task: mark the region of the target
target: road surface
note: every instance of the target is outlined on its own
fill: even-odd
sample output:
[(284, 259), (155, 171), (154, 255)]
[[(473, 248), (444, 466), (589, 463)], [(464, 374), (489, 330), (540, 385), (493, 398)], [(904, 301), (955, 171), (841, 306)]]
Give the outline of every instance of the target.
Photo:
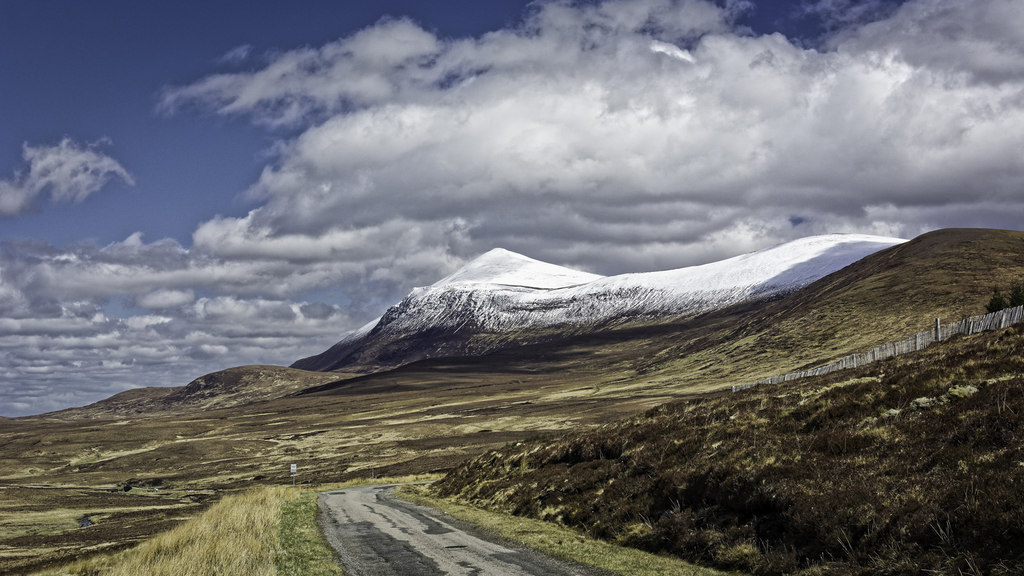
[(535, 551), (512, 548), (508, 545), (482, 539), (480, 533), (472, 534), (452, 524), (452, 520), (435, 510), (419, 506), (394, 498), (394, 486), (366, 486), (319, 494), (321, 522), (329, 542), (339, 554), (343, 569), (348, 576), (425, 576), (458, 575), (515, 576), (525, 575), (576, 576), (595, 576), (602, 573), (552, 559)]

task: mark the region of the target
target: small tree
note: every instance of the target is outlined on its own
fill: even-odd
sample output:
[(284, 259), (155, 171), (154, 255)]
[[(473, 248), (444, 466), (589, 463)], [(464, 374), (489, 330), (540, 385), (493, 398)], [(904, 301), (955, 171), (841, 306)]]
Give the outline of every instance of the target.
[(1009, 301), (1006, 298), (997, 287), (993, 289), (993, 294), (986, 308), (987, 312), (991, 313), (999, 311), (1010, 307)]
[(1013, 285), (1010, 295), (1009, 300), (1006, 307), (1015, 307), (1024, 305), (1024, 281)]

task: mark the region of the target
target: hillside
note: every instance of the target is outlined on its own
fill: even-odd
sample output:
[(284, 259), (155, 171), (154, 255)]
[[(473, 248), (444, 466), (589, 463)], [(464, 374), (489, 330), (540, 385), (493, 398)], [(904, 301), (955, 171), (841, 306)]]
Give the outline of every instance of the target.
[(686, 387), (692, 390), (714, 390), (726, 385), (750, 383), (768, 375), (781, 374), (815, 366), (929, 329), (937, 318), (952, 320), (983, 313), (994, 286), (1006, 288), (1024, 278), (1024, 232), (982, 229), (949, 229), (927, 233), (908, 242), (877, 252), (786, 297), (755, 306), (737, 306), (699, 318), (697, 330), (682, 330), (658, 352), (644, 359), (649, 384)]
[(571, 335), (610, 329), (628, 322), (650, 322), (668, 318), (691, 317), (743, 302), (759, 302), (794, 291), (865, 256), (904, 241), (873, 236), (836, 234), (805, 238), (760, 251), (704, 265), (673, 270), (602, 277), (544, 263), (504, 250), (491, 250), (453, 274), (428, 287), (417, 288), (377, 320), (352, 333), (323, 353), (297, 361), (293, 368), (327, 371), (342, 369), (372, 371), (427, 358), (477, 356), (522, 344), (554, 341)]
[[(477, 372), (483, 381), (505, 376), (512, 381), (520, 374), (558, 374), (557, 381), (602, 400), (626, 394), (650, 403), (681, 395), (716, 390), (824, 363), (931, 327), (935, 318), (954, 319), (982, 313), (993, 286), (1008, 286), (1024, 277), (1024, 232), (980, 229), (954, 229), (936, 231), (877, 252), (793, 292), (766, 299), (742, 302), (698, 315), (668, 315), (653, 319), (625, 321), (597, 330), (516, 330), (500, 336), (480, 332), (452, 344), (494, 349), (476, 359), (461, 357), (465, 350), (426, 362), (411, 362), (402, 356), (394, 362), (407, 368), (376, 367), (378, 374), (322, 373), (277, 367), (237, 367), (202, 377), (179, 389), (134, 389), (87, 407), (61, 412), (68, 418), (167, 413), (236, 406), (303, 393), (332, 394), (331, 390), (368, 393), (397, 389), (421, 389), (424, 382), (443, 382)], [(531, 275), (531, 283), (548, 287), (588, 279), (573, 271), (499, 251), (484, 256), (480, 262), (441, 281), (437, 285), (494, 284), (494, 279), (520, 281)], [(418, 335), (428, 341), (436, 334), (428, 329)], [(391, 350), (400, 355), (401, 345)]]
[(697, 563), (759, 574), (1019, 574), (1024, 572), (1024, 363), (1024, 327), (950, 340), (921, 352), (850, 371), (779, 385), (676, 402), (593, 430), (522, 443), (489, 452), (453, 472), (434, 486), (437, 493), (477, 505), (574, 526), (592, 535), (651, 551), (669, 553)]
[(153, 416), (232, 408), (283, 397), (310, 388), (338, 380), (341, 375), (310, 372), (277, 366), (255, 365), (234, 367), (202, 376), (184, 386), (172, 387), (146, 387), (124, 391), (108, 398), (83, 407), (67, 409), (44, 415), (49, 418), (72, 419), (93, 419), (100, 418)]

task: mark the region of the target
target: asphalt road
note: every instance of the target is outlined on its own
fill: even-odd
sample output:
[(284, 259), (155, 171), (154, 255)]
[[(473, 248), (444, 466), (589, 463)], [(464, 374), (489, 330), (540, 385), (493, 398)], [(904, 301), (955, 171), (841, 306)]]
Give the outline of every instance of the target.
[(386, 576), (391, 575), (414, 576), (461, 575), (510, 576), (516, 575), (595, 576), (601, 573), (553, 559), (533, 550), (515, 549), (509, 545), (483, 539), (482, 535), (455, 526), (438, 511), (409, 503), (393, 497), (394, 486), (368, 486), (323, 493), (319, 495), (321, 522), (328, 540), (340, 556), (343, 569), (348, 576)]

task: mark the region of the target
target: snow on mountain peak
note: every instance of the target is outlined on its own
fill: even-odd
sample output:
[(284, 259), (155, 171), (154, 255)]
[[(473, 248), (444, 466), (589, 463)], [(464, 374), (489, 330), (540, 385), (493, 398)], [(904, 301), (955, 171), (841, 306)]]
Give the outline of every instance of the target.
[[(771, 248), (707, 264), (665, 271), (601, 276), (538, 261), (500, 248), (487, 252), (431, 286), (416, 289), (377, 320), (353, 332), (323, 355), (302, 361), (295, 366), (307, 369), (334, 369), (351, 361), (393, 363), (440, 355), (482, 354), (491, 348), (478, 341), (471, 348), (461, 348), (464, 339), (475, 333), (503, 334), (526, 329), (597, 329), (627, 320), (703, 313), (737, 303), (789, 293), (875, 252), (905, 241), (875, 236), (834, 234), (801, 239)], [(410, 342), (417, 342), (414, 353), (409, 351)]]
[(601, 278), (601, 276), (543, 262), (500, 248), (495, 248), (476, 258), (452, 274), (433, 284), (430, 288), (439, 288), (462, 284), (474, 284), (476, 289), (491, 287), (518, 287), (540, 289), (557, 289), (582, 284)]
[(429, 287), (416, 289), (384, 317), (389, 331), (409, 333), (428, 328), (449, 328), (472, 325), (482, 330), (498, 332), (527, 328), (595, 325), (616, 319), (665, 316), (669, 314), (697, 314), (753, 298), (761, 298), (798, 289), (869, 254), (904, 241), (899, 239), (873, 236), (833, 234), (801, 239), (767, 249), (708, 264), (664, 271), (600, 276), (542, 262), (502, 249), (494, 249), (473, 260), (454, 273)]

